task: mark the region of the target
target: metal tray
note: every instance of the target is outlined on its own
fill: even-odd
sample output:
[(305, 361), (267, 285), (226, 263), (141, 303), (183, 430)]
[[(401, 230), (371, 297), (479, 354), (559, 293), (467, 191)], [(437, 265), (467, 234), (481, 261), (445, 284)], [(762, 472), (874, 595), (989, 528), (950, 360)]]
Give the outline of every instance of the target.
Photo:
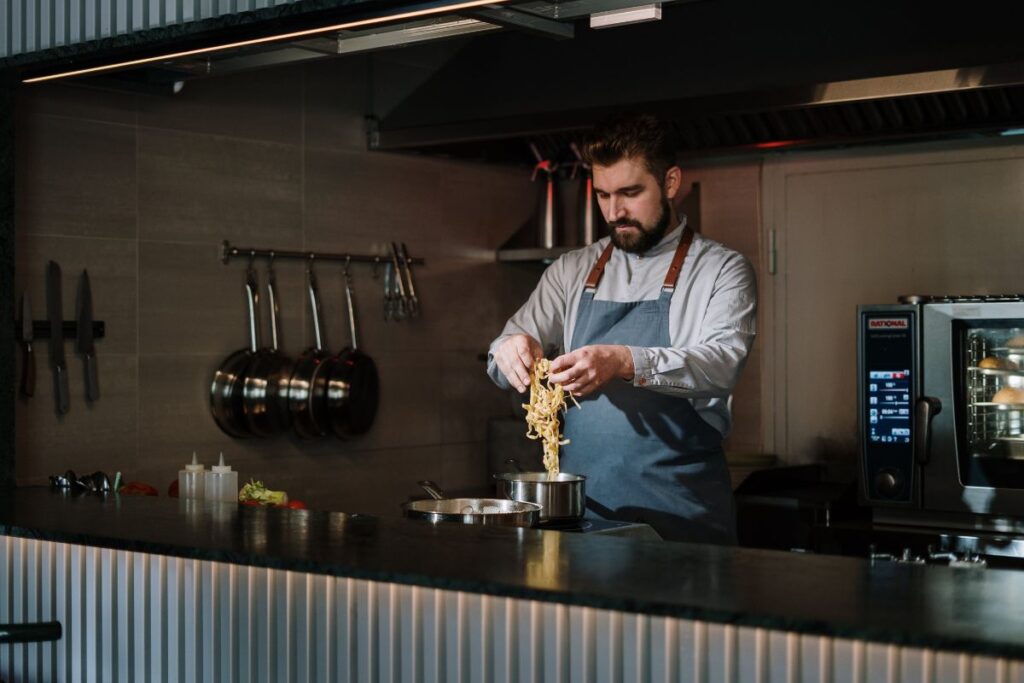
[(1024, 410), (1024, 403), (1005, 403), (983, 402), (976, 402), (970, 405), (977, 407), (991, 408), (996, 410), (1015, 411)]
[(1018, 369), (1014, 370), (1008, 369), (983, 368), (974, 366), (969, 366), (968, 370), (975, 373), (988, 376), (1000, 376), (998, 377), (1015, 376), (1024, 377), (1024, 370)]
[(1024, 460), (1024, 436), (1015, 436), (997, 437), (996, 440), (1002, 447), (1005, 451), (999, 456), (988, 456), (991, 457), (1002, 457), (1006, 459), (1019, 460)]

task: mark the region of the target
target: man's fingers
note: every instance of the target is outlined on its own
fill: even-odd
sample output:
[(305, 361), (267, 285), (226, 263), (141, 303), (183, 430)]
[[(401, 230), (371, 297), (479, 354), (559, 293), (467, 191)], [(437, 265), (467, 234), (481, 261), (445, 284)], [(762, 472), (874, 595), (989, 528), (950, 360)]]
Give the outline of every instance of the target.
[(523, 344), (519, 345), (517, 349), (518, 357), (522, 364), (528, 371), (532, 366), (534, 361), (534, 357), (531, 352), (530, 345), (524, 342)]
[(577, 396), (585, 396), (592, 388), (589, 382), (581, 379), (563, 385), (563, 389)]
[(525, 372), (520, 366), (520, 358), (516, 353), (501, 352), (495, 356), (499, 368), (509, 382), (518, 392), (522, 393), (526, 388), (529, 382), (528, 372)]
[(566, 389), (568, 384), (572, 382), (577, 378), (573, 375), (572, 368), (557, 374), (549, 374), (549, 381), (555, 384), (560, 384)]
[(506, 379), (514, 388), (518, 388), (516, 380), (510, 366), (504, 357), (505, 356), (500, 350), (495, 356), (495, 360), (499, 370)]
[(551, 370), (552, 374), (562, 372), (574, 365), (576, 362), (576, 356), (574, 352), (561, 355), (551, 361)]
[(517, 374), (519, 382), (519, 387), (517, 387), (520, 392), (525, 392), (530, 385), (530, 378), (528, 370), (521, 367), (517, 367)]

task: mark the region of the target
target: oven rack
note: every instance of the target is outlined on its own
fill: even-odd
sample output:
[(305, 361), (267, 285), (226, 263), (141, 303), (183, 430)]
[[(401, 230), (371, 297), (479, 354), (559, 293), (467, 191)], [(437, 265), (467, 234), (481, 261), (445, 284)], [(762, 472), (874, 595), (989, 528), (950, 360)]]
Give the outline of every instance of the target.
[(968, 370), (975, 373), (987, 376), (1002, 377), (1020, 377), (1024, 378), (1024, 370), (1020, 369), (1009, 369), (987, 368), (983, 368), (975, 366), (970, 366)]

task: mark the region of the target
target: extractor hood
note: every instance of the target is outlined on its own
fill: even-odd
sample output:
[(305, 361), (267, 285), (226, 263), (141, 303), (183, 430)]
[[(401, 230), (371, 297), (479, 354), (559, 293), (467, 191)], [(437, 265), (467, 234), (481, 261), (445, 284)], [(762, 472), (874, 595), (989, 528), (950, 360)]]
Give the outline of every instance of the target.
[[(681, 154), (692, 157), (804, 147), (819, 147), (959, 136), (1000, 136), (1024, 134), (1024, 62), (991, 66), (951, 69), (905, 75), (841, 81), (762, 91), (633, 104), (630, 108), (658, 114), (673, 124)], [(564, 156), (587, 127), (622, 107), (593, 107), (523, 116), (420, 127), (377, 129), (370, 137), (376, 148), (384, 150), (418, 150), (425, 153), (503, 163), (529, 163), (532, 159), (527, 142), (537, 145), (546, 158)]]

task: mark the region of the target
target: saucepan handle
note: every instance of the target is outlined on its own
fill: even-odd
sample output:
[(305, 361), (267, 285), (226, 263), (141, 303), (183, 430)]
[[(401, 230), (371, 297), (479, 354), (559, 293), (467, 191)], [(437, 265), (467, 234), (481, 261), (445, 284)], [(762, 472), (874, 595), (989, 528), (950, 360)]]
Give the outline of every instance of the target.
[(429, 480), (423, 480), (418, 482), (419, 486), (435, 500), (444, 500), (446, 496), (443, 491), (439, 488), (437, 484)]
[(505, 460), (505, 464), (511, 467), (513, 472), (517, 473), (521, 473), (524, 471), (518, 462), (517, 458), (509, 458)]

